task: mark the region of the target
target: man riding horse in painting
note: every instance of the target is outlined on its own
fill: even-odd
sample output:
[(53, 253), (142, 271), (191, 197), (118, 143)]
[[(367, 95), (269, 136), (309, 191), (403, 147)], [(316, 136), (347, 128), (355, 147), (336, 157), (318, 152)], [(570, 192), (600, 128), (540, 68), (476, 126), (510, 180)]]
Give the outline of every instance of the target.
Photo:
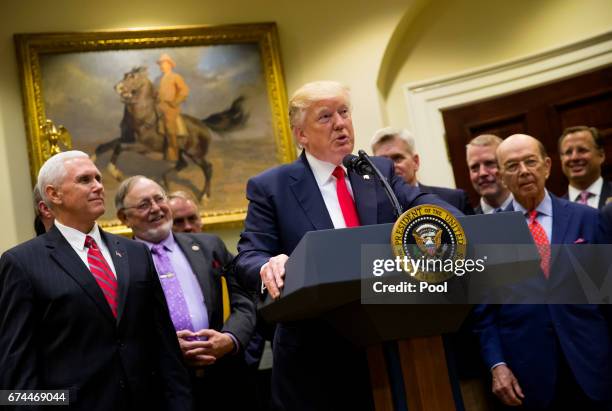
[(177, 161), (179, 146), (177, 141), (177, 137), (187, 135), (186, 127), (180, 115), (180, 106), (186, 99), (189, 93), (189, 89), (181, 75), (172, 71), (176, 66), (175, 62), (168, 54), (163, 53), (157, 61), (160, 67), (162, 73), (157, 90), (157, 108), (161, 114), (160, 129), (160, 133), (166, 135), (166, 142), (165, 159), (169, 161)]

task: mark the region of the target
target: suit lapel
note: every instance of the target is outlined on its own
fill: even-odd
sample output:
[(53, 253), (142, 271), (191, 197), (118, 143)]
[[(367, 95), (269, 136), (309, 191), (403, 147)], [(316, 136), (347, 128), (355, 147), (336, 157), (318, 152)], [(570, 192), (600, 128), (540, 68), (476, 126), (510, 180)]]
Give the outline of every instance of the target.
[(216, 301), (212, 300), (215, 298), (213, 279), (211, 275), (211, 270), (213, 262), (204, 247), (192, 237), (178, 233), (174, 233), (175, 239), (181, 249), (186, 257), (200, 285), (209, 317), (209, 321), (214, 317), (213, 309), (217, 306)]
[(349, 178), (353, 192), (357, 210), (361, 225), (372, 225), (377, 223), (377, 207), (376, 182), (373, 177), (366, 179), (352, 171), (349, 171)]
[(129, 287), (130, 279), (128, 255), (125, 249), (117, 238), (113, 238), (109, 236), (102, 230), (100, 230), (101, 236), (109, 250), (113, 263), (117, 277), (118, 289), (118, 300), (117, 323), (119, 323), (125, 308), (127, 293)]
[(298, 203), (316, 230), (331, 229), (334, 227), (320, 191), (303, 151), (300, 157), (294, 164), (296, 166), (290, 173), (290, 177), (293, 181), (289, 186)]
[(606, 204), (606, 200), (610, 197), (612, 197), (612, 182), (604, 180), (601, 191), (600, 196), (598, 207), (598, 209), (602, 209), (605, 205)]
[(552, 238), (551, 241), (552, 244), (560, 244), (564, 243), (565, 236), (570, 225), (570, 214), (567, 208), (567, 204), (564, 204), (558, 201), (555, 197), (551, 195), (553, 214)]
[(115, 319), (109, 306), (98, 284), (88, 268), (56, 227), (52, 227), (47, 236), (47, 246), (50, 250), (50, 256), (68, 276), (72, 277), (92, 300), (101, 311), (104, 316), (114, 323)]

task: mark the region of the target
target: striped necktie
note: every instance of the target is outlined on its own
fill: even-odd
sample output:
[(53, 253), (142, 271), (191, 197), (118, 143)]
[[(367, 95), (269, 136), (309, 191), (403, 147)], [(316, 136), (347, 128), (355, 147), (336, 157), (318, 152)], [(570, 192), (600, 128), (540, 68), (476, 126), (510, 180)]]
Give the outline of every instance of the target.
[(88, 249), (87, 256), (88, 265), (91, 272), (103, 293), (109, 305), (114, 316), (117, 317), (117, 281), (109, 265), (103, 256), (94, 239), (88, 235), (85, 240), (85, 245)]

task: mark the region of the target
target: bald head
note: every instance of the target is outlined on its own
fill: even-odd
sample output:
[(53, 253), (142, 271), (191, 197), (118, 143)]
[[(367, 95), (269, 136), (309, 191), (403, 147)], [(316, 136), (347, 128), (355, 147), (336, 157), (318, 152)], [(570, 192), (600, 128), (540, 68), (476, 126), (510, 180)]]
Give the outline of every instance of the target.
[(547, 155), (544, 147), (540, 141), (531, 136), (523, 134), (515, 134), (505, 139), (498, 147), (496, 152), (500, 166), (500, 172), (503, 182), (512, 193), (517, 201), (528, 210), (534, 210), (543, 199), (545, 194), (545, 183), (550, 174), (551, 160)]

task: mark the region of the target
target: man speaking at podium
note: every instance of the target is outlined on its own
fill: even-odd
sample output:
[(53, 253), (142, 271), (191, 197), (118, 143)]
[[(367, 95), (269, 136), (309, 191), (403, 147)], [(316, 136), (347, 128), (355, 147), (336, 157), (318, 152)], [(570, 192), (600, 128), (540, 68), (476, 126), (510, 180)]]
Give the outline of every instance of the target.
[[(348, 88), (336, 82), (320, 81), (306, 84), (296, 91), (289, 102), (289, 116), (293, 135), (304, 151), (295, 162), (268, 170), (249, 180), (247, 185), (248, 211), (243, 232), (238, 245), (239, 254), (235, 262), (238, 275), (252, 288), (259, 288), (262, 283), (273, 298), (279, 298), (288, 257), (306, 232), (316, 230), (351, 227), (395, 222), (394, 211), (380, 184), (372, 178), (364, 178), (342, 166), (342, 159), (354, 149), (354, 133), (351, 116), (350, 94)], [(331, 410), (357, 409), (364, 410), (373, 408), (365, 352), (352, 346), (323, 321), (309, 320), (279, 324), (274, 338), (272, 388), (273, 409), (286, 410)], [(409, 186), (393, 173), (393, 163), (389, 160), (375, 157), (371, 159), (386, 178), (404, 209), (423, 204), (437, 204), (460, 216), (459, 211), (440, 200), (435, 195), (421, 194), (418, 189)]]

